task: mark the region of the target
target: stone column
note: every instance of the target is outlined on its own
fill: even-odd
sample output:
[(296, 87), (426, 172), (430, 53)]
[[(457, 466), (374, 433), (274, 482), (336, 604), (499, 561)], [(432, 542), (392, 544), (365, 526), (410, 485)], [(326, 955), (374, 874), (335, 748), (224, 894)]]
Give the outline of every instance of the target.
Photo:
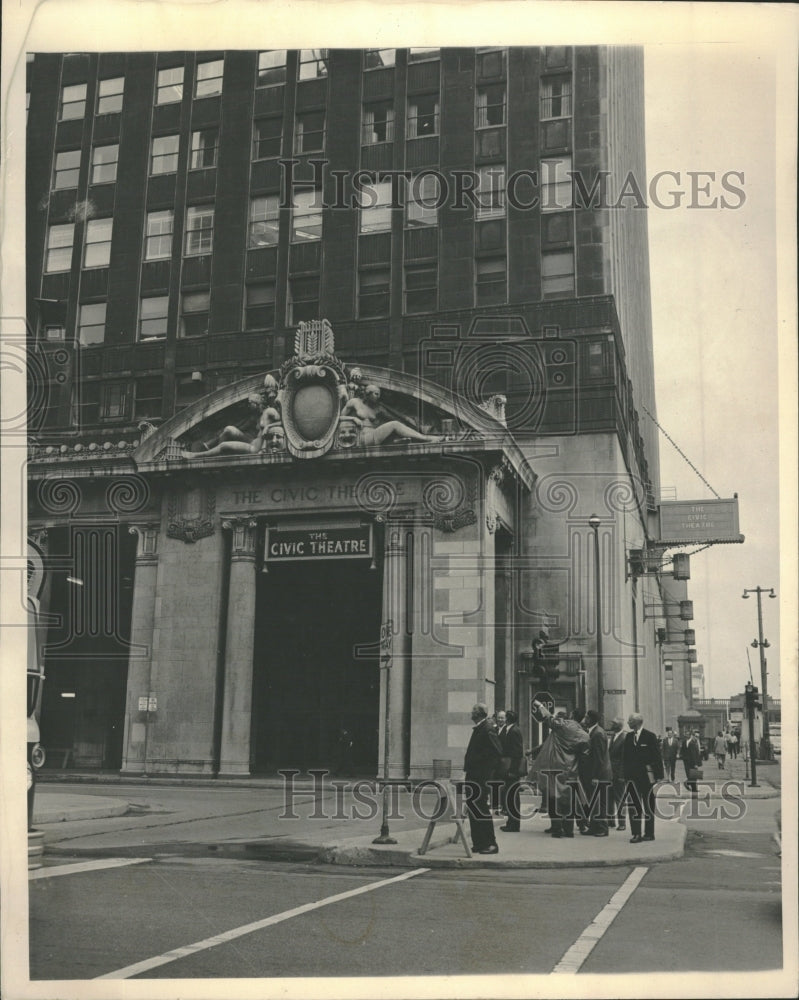
[[(410, 646), (412, 623), (409, 619), (407, 600), (407, 534), (411, 529), (402, 523), (387, 521), (385, 528), (385, 537), (383, 571), (383, 626), (390, 629), (391, 643), (390, 649), (391, 663), (389, 671), (381, 670), (381, 685), (379, 775), (384, 775), (386, 679), (390, 686), (390, 734), (388, 776), (392, 779), (405, 779), (409, 770), (410, 708), (409, 692), (411, 671)], [(381, 650), (381, 656), (387, 651)]]
[(122, 772), (145, 772), (150, 719), (148, 710), (139, 710), (139, 698), (150, 695), (157, 669), (157, 636), (155, 630), (155, 613), (157, 589), (158, 557), (157, 550), (159, 523), (143, 523), (130, 525), (129, 532), (137, 535), (138, 544), (135, 567), (133, 601), (131, 619), (131, 642), (128, 665), (126, 705), (124, 726)]
[(250, 751), (255, 608), (255, 563), (256, 519), (245, 516), (223, 520), (222, 527), (232, 532), (232, 541), (227, 618), (219, 775), (247, 776), (250, 772)]

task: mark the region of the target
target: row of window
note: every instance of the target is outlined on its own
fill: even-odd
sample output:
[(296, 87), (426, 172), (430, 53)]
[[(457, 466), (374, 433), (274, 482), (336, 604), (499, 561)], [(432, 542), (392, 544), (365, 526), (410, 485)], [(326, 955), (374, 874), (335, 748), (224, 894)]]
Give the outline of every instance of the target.
[[(199, 98), (221, 94), (223, 86), (224, 58), (196, 62), (192, 96)], [(257, 86), (266, 86), (284, 83), (286, 79), (287, 50), (267, 50), (258, 53)], [(183, 100), (185, 67), (181, 65), (159, 70), (157, 74), (155, 103), (159, 105), (179, 102)], [(96, 114), (118, 113), (122, 110), (124, 93), (124, 77), (100, 79), (96, 99)], [(86, 113), (88, 84), (83, 83), (62, 86), (59, 116), (60, 120), (82, 119)], [(328, 73), (328, 49), (304, 49), (299, 50), (297, 76), (299, 80), (325, 78)], [(367, 50), (364, 54), (364, 66), (369, 69), (379, 65), (394, 65), (395, 49)], [(437, 57), (439, 50), (430, 48), (409, 49), (409, 62)]]
[[(406, 264), (404, 269), (403, 308), (405, 314), (434, 312), (438, 306), (438, 267), (436, 263)], [(358, 275), (357, 306), (359, 319), (371, 319), (389, 316), (391, 295), (389, 267), (360, 269)], [(507, 263), (505, 255), (476, 259), (474, 276), (475, 306), (503, 304), (507, 301)], [(246, 285), (243, 315), (243, 329), (247, 331), (273, 329), (276, 324), (276, 286), (274, 281), (263, 281)], [(542, 294), (544, 298), (562, 297), (574, 293), (574, 255), (569, 251), (542, 254)], [(315, 276), (289, 279), (286, 322), (288, 326), (319, 317), (319, 277)], [(181, 295), (178, 335), (182, 338), (193, 338), (208, 334), (211, 296), (209, 290), (185, 292)], [(138, 340), (145, 341), (166, 338), (168, 330), (169, 295), (149, 295), (140, 298), (138, 325)], [(77, 340), (84, 346), (103, 343), (105, 339), (106, 302), (83, 303), (79, 308)], [(47, 326), (45, 333), (47, 340), (63, 340), (66, 332), (62, 326)]]
[[(442, 198), (441, 182), (435, 173), (418, 174), (408, 185), (404, 208), (406, 228), (436, 227)], [(479, 221), (504, 217), (507, 211), (505, 165), (491, 165), (478, 168), (474, 191), (475, 219)], [(390, 231), (393, 217), (392, 182), (386, 181), (363, 185), (360, 193), (359, 232), (365, 234)], [(553, 212), (571, 208), (572, 202), (571, 157), (541, 161), (540, 205), (543, 212)], [(294, 190), (290, 215), (291, 242), (313, 241), (322, 239), (323, 207), (321, 191), (312, 189)], [(264, 195), (251, 198), (248, 228), (247, 246), (254, 249), (279, 243), (280, 200), (278, 195)], [(187, 207), (183, 251), (184, 256), (204, 255), (213, 252), (214, 205), (195, 205)], [(175, 213), (169, 209), (147, 212), (144, 242), (144, 260), (152, 260), (172, 257)], [(86, 225), (82, 266), (86, 268), (109, 266), (113, 219), (90, 219)], [(71, 268), (75, 223), (62, 223), (49, 226), (45, 260), (45, 273), (65, 271)]]

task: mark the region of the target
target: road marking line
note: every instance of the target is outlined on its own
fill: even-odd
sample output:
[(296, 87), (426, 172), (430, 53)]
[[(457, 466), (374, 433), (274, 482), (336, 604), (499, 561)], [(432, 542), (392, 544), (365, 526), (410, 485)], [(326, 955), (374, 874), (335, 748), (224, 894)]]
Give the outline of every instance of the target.
[(29, 880), (34, 880), (89, 871), (133, 865), (151, 861), (151, 858), (111, 858), (64, 865), (47, 867), (33, 870), (28, 873)]
[(577, 973), (595, 946), (609, 928), (615, 918), (632, 895), (647, 872), (648, 867), (636, 867), (622, 885), (577, 940), (566, 952), (552, 971), (556, 973)]
[(115, 979), (131, 977), (196, 953), (216, 946), (325, 906), (366, 893), (385, 886), (408, 879), (431, 870), (427, 868), (418, 868), (402, 874), (312, 902), (236, 928), (128, 966), (110, 973), (94, 978), (99, 979)]

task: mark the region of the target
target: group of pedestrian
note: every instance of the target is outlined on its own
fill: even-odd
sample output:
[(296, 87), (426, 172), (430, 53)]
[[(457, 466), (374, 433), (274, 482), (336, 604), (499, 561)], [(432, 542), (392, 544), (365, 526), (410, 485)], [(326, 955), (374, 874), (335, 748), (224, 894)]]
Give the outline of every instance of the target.
[[(643, 727), (643, 717), (636, 712), (630, 715), (626, 726), (622, 717), (614, 719), (609, 733), (603, 730), (597, 711), (574, 712), (569, 719), (563, 710), (554, 714), (538, 701), (533, 702), (533, 710), (549, 731), (534, 762), (534, 775), (551, 825), (545, 831), (555, 838), (573, 838), (575, 822), (582, 836), (608, 837), (611, 828), (624, 832), (628, 814), (632, 843), (655, 840), (654, 785), (665, 776), (657, 736)], [(501, 832), (520, 832), (519, 794), (526, 771), (523, 737), (514, 711), (498, 712), (490, 721), (485, 704), (475, 704), (471, 714), (473, 728), (464, 762), (467, 810), (474, 852), (482, 854), (498, 854), (491, 807), (507, 816)], [(492, 803), (492, 789), (499, 793)]]

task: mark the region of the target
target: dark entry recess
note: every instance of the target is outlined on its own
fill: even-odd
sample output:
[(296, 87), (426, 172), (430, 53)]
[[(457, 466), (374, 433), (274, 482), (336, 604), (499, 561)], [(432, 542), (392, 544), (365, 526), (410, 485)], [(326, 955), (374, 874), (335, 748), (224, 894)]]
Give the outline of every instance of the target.
[[(357, 646), (378, 643), (382, 602), (382, 571), (369, 568), (369, 560), (338, 560), (324, 562), (292, 562), (271, 564), (267, 573), (258, 573), (253, 680), (252, 771), (264, 773), (287, 767), (302, 769), (321, 767), (337, 772), (374, 776), (377, 768), (379, 713), (379, 665), (377, 655), (356, 656)], [(350, 759), (341, 760), (340, 730), (349, 730), (353, 743)]]

